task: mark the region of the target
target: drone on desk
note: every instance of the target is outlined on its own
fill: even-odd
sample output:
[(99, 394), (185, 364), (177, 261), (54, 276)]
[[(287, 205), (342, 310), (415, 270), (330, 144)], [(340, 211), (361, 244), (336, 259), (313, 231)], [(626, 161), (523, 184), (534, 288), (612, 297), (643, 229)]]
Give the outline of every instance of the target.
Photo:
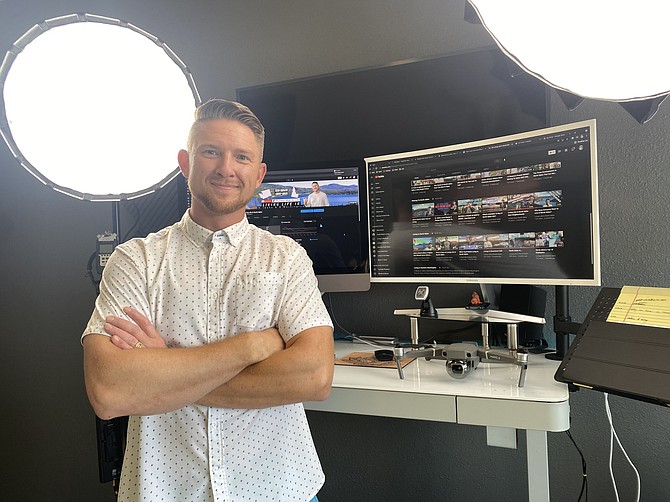
[[(395, 315), (405, 315), (410, 317), (412, 344), (396, 346), (393, 350), (393, 358), (396, 362), (400, 379), (404, 378), (401, 361), (405, 357), (424, 357), (428, 360), (433, 359), (445, 360), (448, 374), (457, 379), (462, 379), (475, 370), (480, 362), (490, 362), (511, 363), (520, 366), (518, 386), (523, 388), (529, 357), (527, 351), (517, 346), (518, 322), (533, 322), (543, 324), (545, 319), (488, 309), (490, 304), (481, 301), (478, 294), (474, 293), (471, 302), (465, 308), (445, 309), (436, 309), (431, 303), (428, 286), (419, 286), (415, 293), (415, 300), (422, 301), (420, 309), (396, 310)], [(441, 345), (434, 344), (418, 345), (418, 318), (429, 317), (448, 320), (477, 321), (481, 323), (482, 335), (482, 347), (473, 342), (464, 342)], [(507, 325), (507, 348), (492, 348), (489, 344), (489, 323), (503, 323)]]
[(462, 379), (475, 370), (480, 362), (499, 362), (516, 364), (520, 366), (520, 372), (518, 386), (523, 388), (528, 361), (528, 352), (522, 349), (492, 348), (487, 346), (481, 347), (474, 342), (462, 342), (458, 343), (446, 344), (408, 345), (402, 344), (393, 348), (393, 358), (396, 363), (400, 379), (405, 379), (401, 363), (402, 359), (406, 357), (423, 357), (427, 360), (435, 359), (440, 360), (445, 360), (447, 373), (454, 378)]

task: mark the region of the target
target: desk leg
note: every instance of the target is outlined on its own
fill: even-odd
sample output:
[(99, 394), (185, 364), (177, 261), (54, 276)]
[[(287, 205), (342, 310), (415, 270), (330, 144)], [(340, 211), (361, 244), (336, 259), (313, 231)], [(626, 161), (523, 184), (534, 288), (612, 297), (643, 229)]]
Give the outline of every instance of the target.
[(529, 502), (550, 502), (549, 475), (548, 456), (547, 435), (546, 431), (530, 430), (526, 430), (527, 444), (527, 464), (528, 484)]

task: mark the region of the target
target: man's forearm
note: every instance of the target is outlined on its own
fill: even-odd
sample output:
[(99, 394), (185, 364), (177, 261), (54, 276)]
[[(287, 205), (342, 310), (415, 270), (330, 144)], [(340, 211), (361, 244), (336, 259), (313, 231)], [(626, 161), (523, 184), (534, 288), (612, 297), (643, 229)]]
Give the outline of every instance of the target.
[(295, 341), (289, 344), (287, 348), (258, 363), (248, 366), (238, 374), (202, 398), (197, 400), (198, 404), (216, 407), (251, 409), (269, 407), (312, 400), (323, 400), (327, 398), (332, 384), (334, 357), (333, 341), (331, 328), (325, 326), (312, 328), (297, 336)]
[(273, 352), (255, 341), (254, 335), (259, 333), (248, 333), (216, 343), (194, 348), (166, 349), (133, 349), (125, 350), (115, 347), (106, 336), (93, 334), (84, 339), (84, 364), (87, 392), (97, 415), (103, 419), (125, 415), (149, 415), (171, 411), (193, 403), (237, 375), (248, 366), (261, 361)]

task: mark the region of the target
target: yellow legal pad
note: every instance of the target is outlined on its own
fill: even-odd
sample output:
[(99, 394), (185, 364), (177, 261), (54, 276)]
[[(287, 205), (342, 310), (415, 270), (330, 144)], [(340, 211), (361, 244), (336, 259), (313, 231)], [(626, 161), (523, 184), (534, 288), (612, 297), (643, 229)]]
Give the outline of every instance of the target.
[(670, 328), (670, 288), (629, 286), (624, 286), (621, 290), (620, 294), (607, 319), (608, 322), (613, 322), (666, 328)]

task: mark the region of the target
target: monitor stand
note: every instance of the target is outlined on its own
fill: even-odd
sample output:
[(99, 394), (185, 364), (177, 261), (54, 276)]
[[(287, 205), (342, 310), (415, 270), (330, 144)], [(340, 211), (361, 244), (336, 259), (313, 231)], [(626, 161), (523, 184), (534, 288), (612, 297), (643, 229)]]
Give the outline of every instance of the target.
[(557, 285), (555, 288), (555, 293), (556, 313), (554, 317), (554, 329), (556, 341), (556, 352), (551, 353), (544, 355), (548, 359), (562, 361), (568, 351), (570, 344), (570, 334), (576, 334), (582, 324), (572, 322), (569, 311), (569, 287), (564, 285)]
[[(539, 324), (545, 324), (545, 319), (540, 317), (501, 311), (489, 308), (485, 309), (469, 309), (465, 307), (458, 307), (454, 308), (436, 308), (437, 316), (431, 318), (452, 321), (457, 321), (478, 322), (484, 324), (492, 323), (497, 324), (517, 324), (523, 322), (527, 322)], [(421, 309), (399, 309), (394, 311), (394, 315), (404, 315), (410, 317), (412, 332), (412, 343), (418, 343), (418, 320), (425, 317), (421, 315)]]

